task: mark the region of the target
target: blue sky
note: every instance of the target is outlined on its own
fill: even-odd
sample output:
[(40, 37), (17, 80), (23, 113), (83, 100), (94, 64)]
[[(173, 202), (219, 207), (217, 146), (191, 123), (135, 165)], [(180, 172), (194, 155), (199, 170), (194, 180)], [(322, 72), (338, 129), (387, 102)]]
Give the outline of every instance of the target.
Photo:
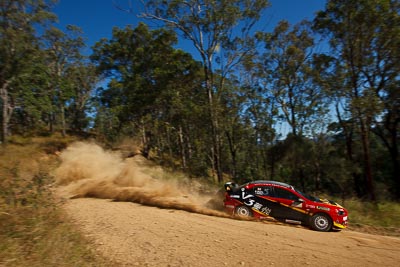
[[(86, 53), (90, 54), (90, 47), (102, 38), (110, 38), (112, 33), (112, 28), (115, 27), (123, 28), (129, 25), (135, 26), (140, 22), (135, 15), (140, 11), (140, 0), (99, 0), (95, 1), (79, 0), (60, 0), (53, 10), (59, 19), (58, 27), (64, 30), (66, 25), (70, 24), (78, 26), (82, 29), (87, 40), (88, 47)], [(272, 30), (279, 21), (285, 19), (294, 24), (304, 19), (312, 19), (317, 11), (324, 9), (327, 0), (269, 0), (272, 6), (266, 10), (260, 23), (265, 25), (265, 31)], [(124, 8), (128, 8), (131, 1), (134, 14), (121, 11), (114, 6), (113, 2)], [(179, 46), (190, 53), (189, 48), (185, 47), (186, 43)]]

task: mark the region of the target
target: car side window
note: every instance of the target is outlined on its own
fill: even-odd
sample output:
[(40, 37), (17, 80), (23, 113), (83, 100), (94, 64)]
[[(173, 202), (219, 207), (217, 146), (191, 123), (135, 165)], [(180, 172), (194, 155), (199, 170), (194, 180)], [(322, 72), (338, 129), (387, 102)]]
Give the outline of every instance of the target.
[(271, 186), (263, 186), (259, 187), (256, 187), (254, 193), (259, 196), (271, 196), (273, 195), (273, 191)]
[(277, 187), (274, 188), (275, 193), (275, 197), (287, 199), (294, 200), (298, 200), (298, 196), (297, 196), (291, 192), (287, 190)]

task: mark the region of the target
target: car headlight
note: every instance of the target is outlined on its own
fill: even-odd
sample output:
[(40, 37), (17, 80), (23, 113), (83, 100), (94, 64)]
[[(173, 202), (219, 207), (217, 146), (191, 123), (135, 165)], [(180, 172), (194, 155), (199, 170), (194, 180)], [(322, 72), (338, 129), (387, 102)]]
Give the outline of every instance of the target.
[(345, 211), (341, 209), (337, 209), (335, 210), (338, 215), (344, 215), (345, 213)]

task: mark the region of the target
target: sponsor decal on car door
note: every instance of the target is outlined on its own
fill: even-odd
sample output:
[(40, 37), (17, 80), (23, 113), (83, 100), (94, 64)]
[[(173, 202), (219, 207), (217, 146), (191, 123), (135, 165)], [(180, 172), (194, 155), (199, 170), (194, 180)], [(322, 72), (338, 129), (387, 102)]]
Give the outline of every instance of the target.
[(257, 205), (253, 206), (253, 210), (256, 212), (261, 213), (262, 215), (275, 217), (275, 216), (279, 209), (280, 208), (278, 203), (272, 199), (273, 193), (273, 188), (270, 186), (257, 186), (253, 188), (253, 190)]

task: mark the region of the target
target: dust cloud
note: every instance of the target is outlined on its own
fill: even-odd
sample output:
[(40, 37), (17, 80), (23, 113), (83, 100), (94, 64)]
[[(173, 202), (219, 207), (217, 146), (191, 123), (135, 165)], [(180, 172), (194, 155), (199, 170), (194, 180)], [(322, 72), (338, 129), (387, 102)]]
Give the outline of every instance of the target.
[(62, 196), (70, 198), (78, 198), (89, 197), (131, 202), (162, 208), (183, 210), (208, 215), (223, 217), (230, 217), (225, 213), (220, 211), (215, 208), (210, 208), (210, 203), (215, 202), (214, 196), (207, 196), (200, 193), (196, 186), (188, 186), (188, 180), (182, 182), (182, 179), (172, 179), (159, 167), (154, 166), (143, 157), (139, 155), (124, 159), (119, 152), (107, 151), (95, 143), (76, 142), (65, 149), (60, 156), (62, 163), (55, 172), (56, 181), (59, 186), (59, 191)]

